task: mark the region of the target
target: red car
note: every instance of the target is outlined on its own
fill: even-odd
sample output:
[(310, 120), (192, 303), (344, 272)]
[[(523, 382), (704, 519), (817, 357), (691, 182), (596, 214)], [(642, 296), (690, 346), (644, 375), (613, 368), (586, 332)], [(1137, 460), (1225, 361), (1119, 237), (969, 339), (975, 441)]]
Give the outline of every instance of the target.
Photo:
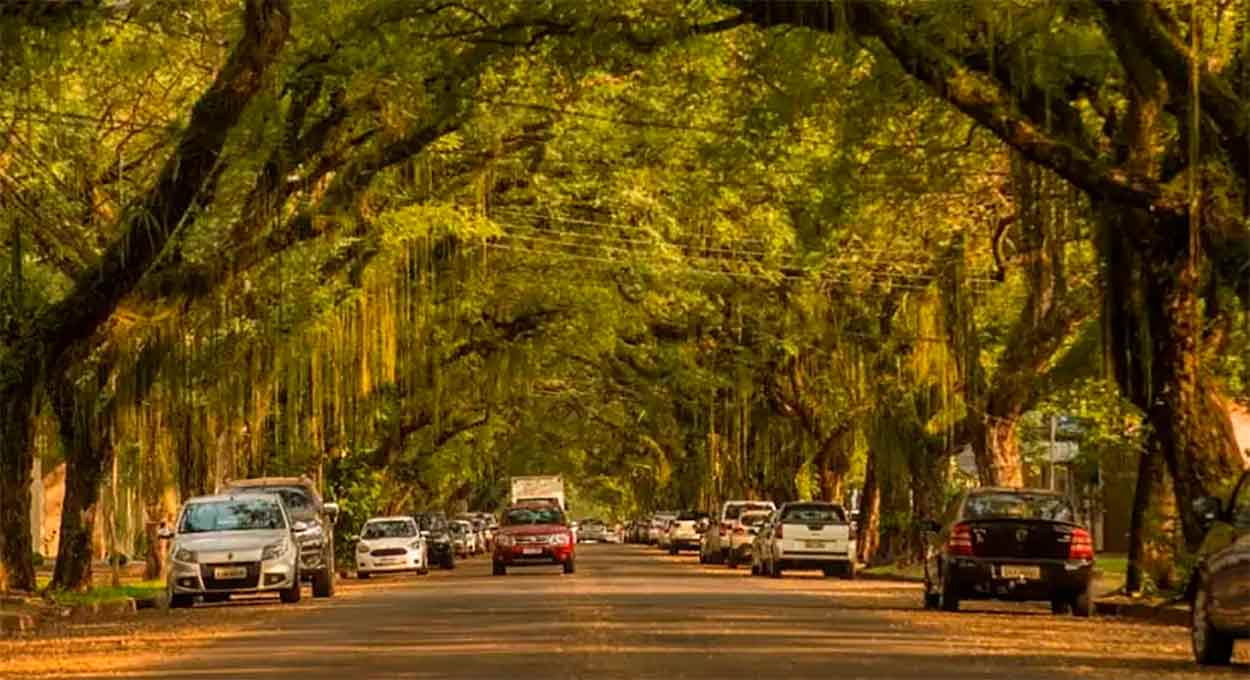
[(494, 575), (505, 575), (509, 566), (562, 565), (564, 574), (573, 574), (575, 569), (575, 538), (560, 507), (552, 503), (533, 502), (514, 505), (504, 512), (496, 538), (492, 559)]

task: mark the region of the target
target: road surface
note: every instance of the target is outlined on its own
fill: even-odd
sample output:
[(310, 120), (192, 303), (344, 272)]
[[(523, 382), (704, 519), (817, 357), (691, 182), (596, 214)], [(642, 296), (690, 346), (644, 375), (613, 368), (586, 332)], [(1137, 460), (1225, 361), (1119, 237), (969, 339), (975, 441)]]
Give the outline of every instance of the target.
[(285, 607), (269, 602), (245, 602), (143, 617), (124, 631), (76, 632), (56, 653), (68, 660), (55, 677), (356, 679), (369, 678), (785, 678), (959, 679), (1148, 678), (1152, 680), (1247, 677), (1247, 649), (1239, 650), (1240, 667), (1201, 672), (1190, 662), (1185, 629), (1111, 620), (1053, 617), (1045, 607), (970, 603), (958, 614), (921, 611), (919, 587), (906, 584), (828, 579), (796, 574), (781, 580), (748, 576), (747, 571), (698, 565), (693, 556), (672, 557), (642, 546), (593, 545), (580, 547), (578, 573), (564, 577), (557, 568), (519, 569), (505, 577), (491, 577), (486, 558), (462, 562), (455, 571), (347, 583), (334, 601), (311, 601)]

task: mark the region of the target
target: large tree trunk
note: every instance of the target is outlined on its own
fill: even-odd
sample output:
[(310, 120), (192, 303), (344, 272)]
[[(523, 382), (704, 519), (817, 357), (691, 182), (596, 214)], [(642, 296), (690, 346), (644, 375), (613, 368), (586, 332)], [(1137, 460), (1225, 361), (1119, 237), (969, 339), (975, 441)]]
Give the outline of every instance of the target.
[(916, 559), (922, 559), (924, 547), (923, 533), (919, 520), (938, 520), (943, 514), (946, 488), (949, 480), (950, 458), (940, 441), (917, 442), (909, 461), (911, 483), (912, 509), (909, 536), (910, 549), (909, 556)]
[(1151, 367), (1155, 390), (1147, 414), (1153, 436), (1171, 477), (1185, 542), (1190, 550), (1197, 550), (1205, 533), (1192, 506), (1195, 499), (1220, 492), (1242, 471), (1243, 460), (1235, 438), (1227, 408), (1201, 367), (1200, 347), (1202, 324), (1199, 307), (1200, 282), (1196, 264), (1185, 254), (1189, 248), (1169, 249), (1173, 261), (1159, 264), (1147, 279), (1147, 298), (1150, 314), (1153, 359)]
[(1141, 452), (1130, 518), (1130, 528), (1125, 591), (1130, 594), (1141, 592), (1144, 582), (1148, 514), (1150, 509), (1150, 502), (1157, 488), (1162, 482), (1162, 466), (1158, 452), (1146, 449)]
[(0, 582), (6, 590), (33, 592), (36, 586), (33, 562), (33, 547), (30, 522), (33, 455), (32, 443), (34, 380), (26, 371), (19, 369), (13, 380), (0, 386), (0, 560)]
[(880, 520), (880, 498), (876, 470), (875, 455), (871, 450), (867, 457), (864, 485), (860, 501), (858, 523), (857, 551), (858, 561), (865, 564), (871, 564), (875, 557), (879, 540)]
[(52, 381), (49, 392), (66, 452), (66, 470), (64, 502), (62, 512), (57, 560), (50, 588), (77, 591), (86, 591), (92, 584), (92, 544), (102, 482), (113, 457), (111, 429), (107, 414), (111, 411), (111, 398), (102, 399), (111, 366), (95, 366), (96, 379), (88, 390), (79, 391), (71, 376), (61, 375)]

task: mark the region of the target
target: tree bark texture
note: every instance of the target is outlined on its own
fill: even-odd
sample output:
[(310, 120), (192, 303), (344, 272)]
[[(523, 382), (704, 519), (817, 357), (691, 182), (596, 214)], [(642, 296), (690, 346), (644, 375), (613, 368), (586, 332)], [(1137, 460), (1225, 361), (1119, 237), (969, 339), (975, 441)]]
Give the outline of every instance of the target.
[(51, 588), (57, 590), (86, 591), (92, 584), (93, 537), (100, 498), (100, 489), (114, 456), (111, 428), (112, 396), (106, 394), (111, 365), (94, 366), (89, 386), (79, 388), (70, 375), (62, 374), (52, 380), (48, 390), (66, 454), (65, 492), (61, 520), (58, 551)]
[(19, 369), (18, 374), (0, 386), (0, 557), (3, 561), (0, 572), (5, 588), (12, 591), (34, 592), (36, 586), (33, 562), (33, 546), (30, 521), (33, 454), (32, 439), (33, 419), (34, 379), (26, 370)]

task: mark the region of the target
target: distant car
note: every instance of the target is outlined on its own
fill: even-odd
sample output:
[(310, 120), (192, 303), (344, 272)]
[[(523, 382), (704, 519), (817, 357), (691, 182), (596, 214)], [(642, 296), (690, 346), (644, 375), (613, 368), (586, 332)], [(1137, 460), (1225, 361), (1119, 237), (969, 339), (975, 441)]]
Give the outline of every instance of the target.
[(701, 534), (708, 529), (708, 513), (699, 511), (683, 511), (670, 523), (668, 533), (668, 547), (670, 554), (676, 555), (682, 550), (698, 550)]
[(1196, 661), (1203, 665), (1229, 665), (1231, 661), (1236, 640), (1250, 638), (1250, 470), (1241, 477), (1226, 505), (1215, 498), (1200, 499), (1194, 506), (1206, 528), (1206, 537), (1202, 546), (1191, 589), (1191, 641)]
[(471, 522), (464, 520), (451, 520), (449, 524), (453, 544), (459, 557), (464, 558), (477, 554), (477, 535), (474, 530)]
[(653, 514), (649, 519), (649, 525), (647, 533), (647, 541), (649, 544), (659, 546), (662, 539), (662, 535), (667, 529), (668, 522), (675, 517), (677, 513), (668, 511), (661, 511)]
[(756, 538), (760, 529), (767, 524), (774, 512), (766, 510), (750, 510), (740, 514), (737, 522), (728, 539), (728, 548), (726, 563), (729, 568), (736, 568), (739, 564), (750, 563), (755, 567)]
[(608, 539), (608, 529), (604, 523), (595, 519), (587, 519), (580, 522), (577, 538), (579, 543), (598, 542), (606, 542)]
[(356, 551), (357, 578), (366, 579), (375, 573), (412, 571), (423, 575), (429, 572), (429, 563), (427, 545), (415, 520), (410, 517), (383, 517), (371, 519), (366, 522), (357, 540)]
[(455, 568), (455, 548), (452, 538), (451, 531), (445, 516), (439, 512), (419, 512), (412, 515), (421, 530), (422, 537), (426, 539), (430, 564), (436, 564), (447, 571)]
[(1078, 521), (1073, 506), (1065, 496), (1051, 491), (1007, 488), (979, 488), (961, 493), (948, 509), (943, 522), (925, 521), (928, 536), (925, 562), (924, 599), (925, 608), (957, 611), (963, 599), (993, 599), (1013, 601), (1050, 601), (1053, 613), (1088, 617), (1093, 609), (1090, 591), (1095, 556), (1090, 533)]
[(207, 602), (224, 601), (234, 594), (270, 592), (278, 594), (282, 602), (293, 603), (300, 601), (300, 556), (298, 543), (293, 533), (294, 526), (282, 501), (276, 494), (256, 493), (234, 493), (193, 498), (185, 503), (173, 530), (166, 530), (162, 535), (171, 540), (169, 573), (166, 586), (169, 606), (175, 608), (191, 607), (197, 595)]
[(784, 503), (772, 516), (767, 524), (759, 527), (759, 540), (755, 542), (756, 554), (753, 558), (753, 572), (780, 578), (786, 570), (820, 570), (827, 576), (839, 575), (848, 579), (855, 578), (855, 538), (843, 507), (832, 503), (817, 501)]
[(576, 540), (559, 505), (551, 503), (518, 503), (504, 512), (492, 557), (492, 574), (505, 575), (509, 567), (539, 565), (561, 565), (565, 574), (572, 574), (575, 570)]
[(302, 579), (312, 581), (312, 595), (317, 598), (333, 597), (335, 587), (334, 527), (339, 511), (338, 504), (324, 501), (317, 490), (315, 482), (307, 477), (272, 477), (230, 481), (225, 484), (220, 494), (257, 492), (278, 494), (294, 526), (300, 554), (300, 574)]
[(718, 564), (723, 563), (727, 560), (730, 542), (729, 538), (739, 525), (738, 520), (741, 513), (754, 510), (758, 511), (763, 510), (772, 511), (776, 509), (775, 503), (768, 501), (732, 500), (724, 503), (718, 518), (719, 522), (715, 528), (704, 533), (700, 547), (700, 562)]

